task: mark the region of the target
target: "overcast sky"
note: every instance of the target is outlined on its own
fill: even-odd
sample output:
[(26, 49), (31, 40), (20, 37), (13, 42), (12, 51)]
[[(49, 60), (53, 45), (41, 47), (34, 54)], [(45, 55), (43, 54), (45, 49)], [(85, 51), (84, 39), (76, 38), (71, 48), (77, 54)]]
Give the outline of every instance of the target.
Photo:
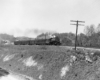
[[(100, 22), (100, 0), (0, 0), (0, 33), (5, 33), (14, 34), (16, 36), (21, 36), (19, 35), (25, 36), (23, 35), (30, 36), (35, 36), (35, 35), (40, 32), (38, 31), (42, 32), (48, 30), (46, 31), (61, 32), (71, 32), (75, 33), (75, 26), (71, 25), (70, 24), (70, 20), (80, 20), (85, 21), (85, 26), (88, 25), (93, 24), (97, 26)], [(79, 33), (82, 32), (83, 32), (84, 26), (79, 26)]]

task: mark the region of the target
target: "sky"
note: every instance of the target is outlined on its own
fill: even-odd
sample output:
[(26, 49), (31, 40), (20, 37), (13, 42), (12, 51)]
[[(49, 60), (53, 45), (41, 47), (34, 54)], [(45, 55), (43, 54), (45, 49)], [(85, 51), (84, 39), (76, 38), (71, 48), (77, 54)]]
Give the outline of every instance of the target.
[(7, 33), (16, 36), (25, 36), (34, 37), (39, 34), (45, 32), (57, 32), (62, 33), (67, 32), (71, 32), (75, 33), (75, 29), (76, 29), (75, 25), (69, 25), (71, 24), (70, 20), (76, 20), (85, 21), (84, 26), (79, 26), (78, 34), (84, 31), (85, 26), (93, 24), (96, 26), (100, 23), (100, 0), (0, 0), (0, 33)]

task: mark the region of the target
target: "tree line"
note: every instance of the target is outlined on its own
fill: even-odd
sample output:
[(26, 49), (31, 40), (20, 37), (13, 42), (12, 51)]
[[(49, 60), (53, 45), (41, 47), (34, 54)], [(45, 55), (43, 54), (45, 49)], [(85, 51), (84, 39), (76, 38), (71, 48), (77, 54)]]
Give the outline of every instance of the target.
[(77, 45), (79, 46), (90, 47), (98, 47), (99, 49), (100, 45), (100, 23), (97, 27), (94, 25), (86, 26), (84, 30), (84, 33), (79, 34), (78, 37), (78, 41)]
[[(86, 26), (84, 30), (84, 33), (82, 33), (78, 34), (77, 42), (77, 46), (84, 47), (94, 47), (99, 48), (100, 46), (100, 23), (97, 27), (94, 25)], [(75, 34), (73, 33), (56, 33), (56, 34), (61, 40), (62, 45), (69, 46), (74, 46), (75, 44)]]
[[(77, 46), (84, 47), (93, 47), (100, 48), (100, 24), (97, 25), (99, 26), (91, 25), (87, 26), (84, 28), (84, 32), (79, 34), (78, 33), (77, 42)], [(75, 34), (70, 32), (71, 33), (51, 33), (53, 34), (59, 37), (62, 45), (67, 46), (74, 46), (75, 44)], [(6, 34), (0, 34), (0, 40), (6, 40), (13, 41), (17, 39), (14, 37), (14, 36)], [(48, 38), (49, 37), (45, 35), (49, 35), (50, 33), (43, 33), (37, 36), (38, 37), (44, 38), (44, 37)]]

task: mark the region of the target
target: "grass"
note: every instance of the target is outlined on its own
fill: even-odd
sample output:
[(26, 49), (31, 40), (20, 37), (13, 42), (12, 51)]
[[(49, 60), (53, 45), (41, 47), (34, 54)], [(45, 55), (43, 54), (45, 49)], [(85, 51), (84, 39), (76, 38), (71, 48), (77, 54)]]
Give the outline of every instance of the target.
[[(1, 56), (3, 53), (4, 55), (11, 54), (19, 54), (15, 56), (15, 58), (10, 61), (3, 63), (2, 60), (4, 58), (0, 58), (0, 66), (2, 67), (6, 67), (4, 68), (10, 69), (19, 73), (20, 73), (34, 77), (37, 76), (36, 78), (38, 78), (38, 76), (36, 75), (42, 74), (43, 76), (43, 80), (61, 80), (59, 74), (60, 76), (61, 68), (64, 67), (67, 63), (69, 66), (70, 60), (70, 55), (76, 55), (76, 54), (75, 51), (70, 49), (63, 46), (46, 46), (42, 45), (44, 46), (33, 45), (29, 46), (30, 45), (1, 45), (0, 48), (0, 52)], [(97, 78), (94, 80), (96, 80), (100, 73), (98, 69), (99, 69), (100, 65), (100, 59), (99, 59), (95, 62), (94, 62), (91, 64), (87, 62), (83, 59), (84, 60), (77, 59), (79, 60), (74, 62), (73, 62), (71, 67), (70, 65), (70, 69), (66, 75), (63, 79), (64, 80), (89, 80), (91, 77), (92, 76)], [(37, 62), (42, 64), (44, 65), (44, 69), (40, 71), (37, 71), (36, 68), (28, 68), (24, 66), (23, 66), (21, 62), (17, 62), (18, 59), (24, 59), (30, 56), (33, 56), (33, 59), (37, 61)], [(93, 51), (89, 50), (85, 50), (85, 51), (81, 49), (79, 49), (78, 54), (82, 54), (86, 52), (92, 53), (91, 52)], [(80, 56), (77, 55), (79, 58)]]

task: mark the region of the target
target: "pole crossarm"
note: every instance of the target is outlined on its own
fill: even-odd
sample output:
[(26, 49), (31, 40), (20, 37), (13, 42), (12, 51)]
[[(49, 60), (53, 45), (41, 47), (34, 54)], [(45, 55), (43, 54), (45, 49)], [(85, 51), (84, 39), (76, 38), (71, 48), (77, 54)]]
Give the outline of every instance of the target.
[(77, 22), (85, 23), (85, 21), (79, 21)]
[(75, 24), (70, 24), (72, 25), (76, 25), (76, 32), (75, 45), (75, 49), (76, 51), (77, 43), (77, 36), (78, 30), (78, 26), (85, 26), (82, 24), (78, 24), (81, 23), (85, 23), (85, 21), (73, 20), (69, 20), (72, 22), (77, 23)]
[(76, 24), (69, 24), (72, 25), (78, 25)]
[(72, 22), (78, 22), (85, 23), (85, 21), (81, 21), (75, 20), (69, 20)]
[(79, 24), (77, 25), (84, 26), (83, 24)]

